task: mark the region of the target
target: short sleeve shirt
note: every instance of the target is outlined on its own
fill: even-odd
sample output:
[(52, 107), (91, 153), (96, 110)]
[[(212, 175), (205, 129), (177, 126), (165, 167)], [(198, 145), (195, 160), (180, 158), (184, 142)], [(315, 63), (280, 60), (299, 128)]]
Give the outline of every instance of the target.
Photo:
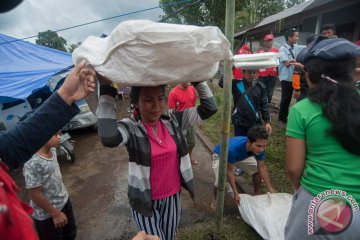
[[(243, 136), (237, 136), (239, 137), (234, 137), (229, 139), (228, 154), (228, 163), (233, 164), (240, 161), (244, 160), (249, 157), (254, 156), (255, 156), (256, 160), (257, 160), (261, 161), (265, 159), (265, 151), (258, 155), (256, 155), (252, 152), (247, 152), (246, 149), (246, 145), (248, 138)], [(220, 149), (221, 145), (219, 143), (215, 148), (213, 152), (219, 155), (220, 155)]]
[(291, 82), (292, 80), (292, 75), (294, 71), (294, 66), (292, 66), (286, 67), (284, 63), (282, 62), (287, 61), (288, 61), (292, 59), (296, 59), (297, 55), (299, 54), (301, 50), (305, 48), (305, 46), (301, 45), (294, 45), (292, 49), (289, 44), (285, 43), (279, 50), (280, 55), (279, 60), (280, 61), (279, 68), (279, 80), (282, 81), (287, 81)]
[(185, 89), (183, 89), (178, 86), (177, 86), (169, 93), (168, 100), (168, 104), (169, 108), (173, 108), (177, 111), (183, 111), (187, 108), (190, 108), (195, 106), (195, 104), (197, 97), (195, 88), (193, 86), (189, 86)]
[(327, 133), (332, 125), (323, 114), (321, 107), (317, 104), (312, 102), (308, 99), (304, 99), (293, 106), (290, 111), (287, 124), (286, 135), (295, 138), (304, 140), (306, 145), (306, 153), (305, 166), (301, 180), (301, 184), (306, 190), (315, 195), (326, 190), (336, 189), (345, 191), (348, 195), (352, 195), (359, 204), (360, 200), (360, 156), (352, 154), (342, 147), (338, 140)]
[[(62, 181), (62, 177), (56, 155), (56, 148), (51, 148), (52, 155), (52, 159), (47, 159), (36, 154), (32, 156), (30, 160), (26, 162), (23, 168), (23, 173), (25, 180), (26, 188), (29, 189), (38, 187), (42, 187), (44, 196), (46, 197), (53, 206), (59, 210), (63, 208), (68, 200), (69, 195)], [(44, 220), (51, 217), (46, 211), (36, 205), (31, 199), (30, 204), (34, 210), (33, 218), (37, 220)]]

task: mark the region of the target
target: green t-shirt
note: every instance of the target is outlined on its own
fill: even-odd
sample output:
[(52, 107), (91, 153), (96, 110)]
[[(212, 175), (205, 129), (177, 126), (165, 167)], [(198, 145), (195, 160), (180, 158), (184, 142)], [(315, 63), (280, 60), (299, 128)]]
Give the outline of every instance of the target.
[(327, 129), (331, 128), (331, 124), (323, 114), (321, 107), (317, 104), (312, 102), (308, 99), (304, 99), (291, 108), (288, 118), (288, 123), (285, 135), (299, 139), (304, 139), (306, 144), (306, 159), (304, 171), (301, 180), (301, 184), (306, 190), (315, 195), (326, 190), (336, 189), (345, 191), (348, 195), (352, 195), (359, 205), (360, 201), (360, 156), (352, 154), (345, 150), (338, 141), (332, 136), (327, 134)]

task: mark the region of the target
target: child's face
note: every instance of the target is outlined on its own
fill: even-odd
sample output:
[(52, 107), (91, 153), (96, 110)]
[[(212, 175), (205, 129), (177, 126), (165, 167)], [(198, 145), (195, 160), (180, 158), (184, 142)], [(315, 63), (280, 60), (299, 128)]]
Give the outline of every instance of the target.
[(47, 145), (49, 145), (51, 147), (58, 147), (60, 144), (60, 135), (59, 133), (55, 133), (49, 141), (48, 141)]
[(258, 70), (244, 70), (243, 73), (244, 73), (244, 77), (247, 82), (250, 82), (258, 78)]

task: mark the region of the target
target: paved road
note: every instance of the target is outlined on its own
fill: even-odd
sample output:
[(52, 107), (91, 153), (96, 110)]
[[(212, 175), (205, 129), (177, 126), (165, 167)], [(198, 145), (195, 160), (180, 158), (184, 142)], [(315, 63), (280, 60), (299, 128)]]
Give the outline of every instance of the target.
[[(127, 197), (128, 158), (126, 149), (122, 147), (111, 149), (103, 147), (100, 142), (96, 132), (90, 129), (71, 132), (72, 137), (76, 140), (76, 163), (60, 162), (64, 182), (70, 193), (78, 228), (78, 240), (121, 239), (128, 239), (135, 234), (137, 230), (130, 215), (130, 210)], [(214, 219), (214, 214), (210, 211), (209, 207), (213, 182), (213, 176), (209, 151), (204, 147), (198, 138), (194, 153), (194, 157), (199, 160), (199, 165), (193, 167), (195, 179), (195, 188), (197, 200), (195, 208), (187, 192), (183, 189), (182, 196), (183, 209), (181, 222), (181, 226), (188, 226), (195, 222), (206, 220), (211, 218)], [(128, 113), (128, 101), (119, 100), (117, 103), (118, 114), (118, 118), (125, 117)], [(239, 214), (231, 198), (227, 198), (225, 206), (225, 214)], [(17, 183), (24, 189), (24, 180), (21, 174), (21, 170), (16, 170), (12, 174)], [(278, 104), (280, 97), (280, 89), (278, 85), (274, 95), (274, 103)], [(26, 201), (28, 201), (28, 196), (25, 190), (19, 194)], [(94, 104), (95, 98), (88, 99), (92, 108), (97, 104)]]
[[(75, 163), (71, 163), (60, 161), (61, 170), (63, 175), (63, 180), (70, 194), (71, 200), (73, 204), (78, 230), (78, 240), (121, 239), (128, 239), (135, 234), (137, 230), (131, 218), (127, 195), (128, 158), (126, 149), (123, 147), (119, 147), (111, 149), (103, 147), (100, 142), (96, 132), (90, 129), (85, 130), (70, 132), (76, 143), (76, 159)], [(200, 161), (199, 165), (194, 166), (195, 188), (197, 197), (196, 208), (191, 200), (188, 193), (184, 189), (182, 193), (183, 210), (181, 222), (181, 226), (191, 225), (193, 222), (202, 221), (209, 218), (213, 218), (214, 214), (209, 209), (213, 179), (209, 152), (204, 147), (199, 140), (194, 151), (194, 156)], [(121, 100), (118, 103), (118, 115), (121, 117), (128, 114), (128, 103)], [(24, 189), (24, 181), (20, 170), (12, 173), (18, 184)], [(229, 202), (227, 212), (236, 214), (236, 208)], [(29, 201), (26, 191), (22, 191), (20, 195), (25, 201)]]

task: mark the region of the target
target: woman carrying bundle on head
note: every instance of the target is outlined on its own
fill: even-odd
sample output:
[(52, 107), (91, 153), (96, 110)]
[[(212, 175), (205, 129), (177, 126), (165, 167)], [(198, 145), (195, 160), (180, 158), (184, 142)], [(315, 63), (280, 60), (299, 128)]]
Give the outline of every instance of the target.
[(99, 75), (100, 87), (100, 96), (97, 110), (99, 133), (103, 145), (109, 147), (126, 146), (129, 154), (129, 164), (128, 195), (133, 217), (139, 229), (149, 234), (156, 235), (163, 240), (175, 239), (175, 235), (180, 221), (181, 209), (180, 191), (182, 185), (190, 194), (194, 200), (194, 191), (192, 170), (186, 140), (182, 134), (182, 130), (194, 125), (214, 114), (217, 110), (216, 103), (210, 90), (205, 82), (194, 83), (200, 99), (200, 106), (186, 109), (182, 112), (172, 111), (165, 112), (166, 105), (165, 86), (143, 87), (132, 87), (131, 94), (131, 102), (135, 107), (133, 117), (116, 121), (114, 104), (115, 102), (116, 90), (111, 86), (111, 82)]

